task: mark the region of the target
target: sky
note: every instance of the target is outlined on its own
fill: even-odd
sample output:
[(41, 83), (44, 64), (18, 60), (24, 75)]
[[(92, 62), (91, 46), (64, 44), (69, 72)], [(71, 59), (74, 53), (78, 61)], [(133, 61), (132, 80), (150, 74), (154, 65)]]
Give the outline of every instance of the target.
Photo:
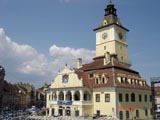
[[(46, 83), (50, 84), (54, 79), (58, 72), (62, 70), (66, 64), (70, 65), (72, 68), (76, 68), (76, 62), (77, 58), (82, 58), (84, 63), (91, 62), (95, 55), (95, 46), (96, 38), (94, 28), (98, 27), (104, 16), (104, 10), (109, 2), (109, 0), (0, 0), (0, 65), (4, 67), (6, 72), (5, 79), (11, 83), (16, 83), (20, 82), (33, 84), (37, 88), (42, 86)], [(150, 78), (160, 76), (160, 26), (160, 14), (158, 13), (160, 10), (160, 0), (149, 1), (145, 0), (112, 0), (117, 10), (117, 14), (123, 26), (130, 30), (127, 34), (128, 47), (129, 53), (129, 58), (132, 64), (132, 68), (140, 73), (140, 75), (150, 83)]]

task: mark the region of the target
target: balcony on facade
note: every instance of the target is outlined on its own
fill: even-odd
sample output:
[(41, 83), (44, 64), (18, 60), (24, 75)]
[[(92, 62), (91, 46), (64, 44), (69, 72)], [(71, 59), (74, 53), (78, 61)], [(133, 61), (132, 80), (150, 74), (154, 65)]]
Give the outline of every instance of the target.
[(92, 100), (91, 93), (87, 91), (54, 91), (50, 93), (48, 97), (49, 97), (50, 105), (81, 105), (79, 106), (88, 105), (92, 105)]

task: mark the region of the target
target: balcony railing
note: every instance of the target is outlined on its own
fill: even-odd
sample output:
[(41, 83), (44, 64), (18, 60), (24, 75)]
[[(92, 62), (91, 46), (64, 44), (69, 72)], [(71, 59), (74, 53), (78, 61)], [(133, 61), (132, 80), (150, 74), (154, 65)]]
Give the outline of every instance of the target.
[(59, 100), (57, 102), (58, 105), (72, 105), (72, 101), (68, 100), (67, 101)]
[(52, 101), (51, 104), (58, 105), (92, 105), (92, 101), (88, 101), (90, 100), (86, 101), (72, 101), (68, 100), (64, 101), (63, 100), (59, 100), (57, 101)]

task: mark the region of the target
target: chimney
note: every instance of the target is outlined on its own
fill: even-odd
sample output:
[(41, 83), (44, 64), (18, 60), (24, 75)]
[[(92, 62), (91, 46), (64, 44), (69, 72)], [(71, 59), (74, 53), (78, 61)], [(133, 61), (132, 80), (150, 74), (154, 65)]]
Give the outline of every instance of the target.
[(81, 68), (82, 66), (82, 58), (78, 58), (77, 61), (77, 69)]
[(111, 54), (110, 57), (115, 59), (118, 60), (118, 55), (116, 54)]
[(106, 52), (104, 56), (105, 56), (104, 59), (104, 65), (107, 65), (110, 61), (110, 53), (108, 52)]

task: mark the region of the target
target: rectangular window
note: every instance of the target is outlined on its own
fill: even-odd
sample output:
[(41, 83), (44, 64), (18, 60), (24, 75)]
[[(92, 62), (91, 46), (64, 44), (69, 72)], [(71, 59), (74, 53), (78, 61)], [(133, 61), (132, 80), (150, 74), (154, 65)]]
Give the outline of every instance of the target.
[(121, 111), (120, 110), (119, 115), (120, 120), (123, 120), (123, 112)]
[(150, 102), (152, 102), (152, 95), (150, 95)]
[(153, 111), (151, 107), (150, 111), (150, 115), (153, 115)]
[(140, 93), (139, 95), (139, 102), (143, 101), (142, 100), (142, 97)]
[(147, 95), (144, 96), (144, 101), (147, 102)]
[(129, 100), (129, 95), (127, 94), (125, 94), (125, 99), (127, 103)]
[(136, 117), (139, 118), (139, 110), (136, 110)]
[(129, 119), (129, 111), (126, 111), (126, 119)]
[(100, 94), (96, 94), (96, 102), (100, 102)]
[(105, 94), (105, 102), (110, 102), (110, 94)]
[(119, 93), (119, 102), (122, 102), (123, 101), (122, 94), (123, 93)]
[(149, 110), (145, 109), (145, 116), (148, 116), (148, 111)]

